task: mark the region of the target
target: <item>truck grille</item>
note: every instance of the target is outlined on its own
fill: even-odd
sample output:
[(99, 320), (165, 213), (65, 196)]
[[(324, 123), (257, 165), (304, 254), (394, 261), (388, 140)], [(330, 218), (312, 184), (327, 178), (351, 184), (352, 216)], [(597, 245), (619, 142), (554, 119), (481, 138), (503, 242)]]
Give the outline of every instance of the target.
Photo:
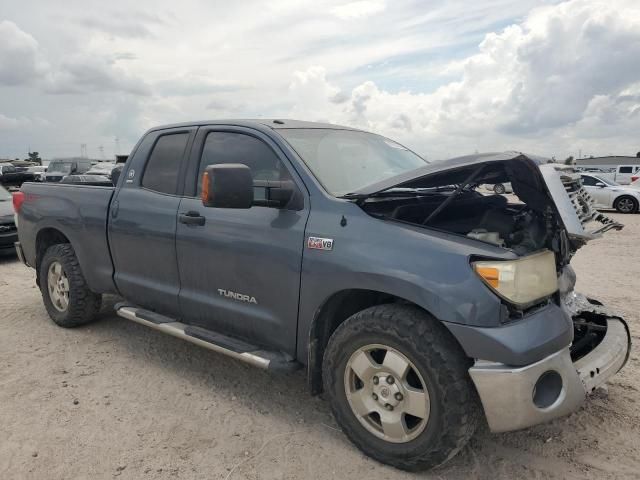
[(16, 232), (17, 230), (16, 225), (14, 224), (3, 224), (5, 225), (0, 225), (0, 234), (4, 234)]
[(601, 213), (596, 210), (594, 201), (587, 191), (583, 188), (580, 174), (575, 171), (572, 167), (553, 164), (545, 164), (539, 166), (545, 182), (570, 239), (581, 244), (598, 237), (605, 232), (612, 229), (620, 230), (624, 226)]
[(588, 230), (588, 224), (591, 222), (597, 222), (603, 225), (588, 233), (593, 235), (597, 235), (605, 232), (611, 229), (620, 229), (624, 226), (595, 209), (595, 202), (590, 195), (582, 185), (581, 176), (572, 169), (558, 169), (561, 181), (568, 195), (572, 207), (576, 213), (580, 222), (585, 230)]

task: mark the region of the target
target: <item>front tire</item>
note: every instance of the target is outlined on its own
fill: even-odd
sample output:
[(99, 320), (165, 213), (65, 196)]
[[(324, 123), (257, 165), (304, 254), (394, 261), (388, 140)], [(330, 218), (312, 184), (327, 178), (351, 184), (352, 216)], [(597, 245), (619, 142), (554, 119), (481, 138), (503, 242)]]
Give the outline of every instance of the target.
[(631, 213), (636, 213), (638, 210), (638, 201), (634, 198), (630, 196), (621, 196), (615, 200), (614, 207), (618, 212), (626, 214)]
[(338, 327), (331, 337), (324, 356), (323, 367), (324, 388), (330, 400), (333, 413), (344, 432), (359, 449), (376, 460), (405, 470), (414, 471), (436, 467), (453, 457), (468, 441), (475, 431), (479, 418), (479, 402), (468, 373), (470, 362), (449, 332), (432, 317), (418, 308), (405, 305), (390, 304), (372, 307), (355, 314)]
[(506, 190), (505, 186), (502, 184), (495, 184), (493, 188), (494, 192), (494, 193), (502, 195), (503, 194), (505, 194)]
[(88, 287), (80, 268), (75, 252), (70, 244), (58, 244), (50, 247), (45, 253), (39, 267), (40, 287), (45, 307), (51, 319), (59, 326), (69, 328), (80, 326), (92, 321), (100, 309), (101, 305), (101, 296), (91, 291)]

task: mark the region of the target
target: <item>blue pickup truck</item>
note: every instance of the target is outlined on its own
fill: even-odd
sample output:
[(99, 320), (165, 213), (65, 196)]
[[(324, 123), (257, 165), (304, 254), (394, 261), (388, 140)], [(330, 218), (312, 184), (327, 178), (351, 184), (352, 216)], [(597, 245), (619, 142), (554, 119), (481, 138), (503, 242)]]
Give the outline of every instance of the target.
[[(48, 316), (61, 327), (75, 327), (91, 321), (100, 308), (103, 294), (117, 294), (124, 300), (115, 307), (119, 316), (262, 368), (286, 372), (304, 366), (313, 395), (324, 391), (338, 423), (357, 447), (377, 460), (409, 471), (442, 465), (464, 446), (482, 420), (495, 432), (525, 428), (575, 411), (592, 391), (617, 372), (626, 363), (631, 341), (626, 322), (599, 302), (576, 293), (570, 259), (585, 242), (622, 226), (596, 211), (576, 172), (547, 164), (544, 159), (516, 152), (474, 155), (431, 164), (398, 143), (378, 135), (335, 125), (285, 120), (237, 120), (177, 124), (150, 129), (137, 144), (113, 185), (25, 184), (14, 199), (19, 230), (18, 256), (35, 270)], [(511, 182), (515, 198), (478, 190), (478, 185)]]

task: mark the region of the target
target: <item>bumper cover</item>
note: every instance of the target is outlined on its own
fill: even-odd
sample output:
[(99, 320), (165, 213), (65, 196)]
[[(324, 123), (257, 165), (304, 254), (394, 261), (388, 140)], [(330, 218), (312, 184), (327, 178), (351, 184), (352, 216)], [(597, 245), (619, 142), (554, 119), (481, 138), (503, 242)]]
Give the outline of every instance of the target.
[[(589, 353), (575, 362), (571, 359), (569, 346), (533, 364), (521, 367), (513, 367), (498, 363), (478, 360), (469, 371), (481, 400), (490, 429), (495, 432), (513, 431), (538, 424), (573, 412), (584, 402), (586, 395), (605, 382), (622, 368), (628, 359), (630, 347), (630, 335), (626, 323), (620, 318), (608, 317), (606, 334), (599, 344)], [(542, 408), (537, 407), (533, 399), (536, 383), (542, 375), (549, 371), (557, 373), (562, 378), (562, 386), (559, 395), (549, 406)]]

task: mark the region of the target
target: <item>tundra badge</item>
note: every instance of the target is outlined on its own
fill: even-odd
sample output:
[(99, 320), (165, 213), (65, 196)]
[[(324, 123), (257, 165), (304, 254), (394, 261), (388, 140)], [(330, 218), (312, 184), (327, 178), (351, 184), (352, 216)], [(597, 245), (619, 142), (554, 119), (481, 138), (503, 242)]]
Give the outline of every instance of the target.
[(334, 241), (335, 240), (328, 238), (312, 237), (308, 237), (307, 246), (310, 249), (328, 250), (332, 250)]
[(257, 304), (255, 297), (248, 295), (235, 292), (228, 290), (222, 289), (218, 289), (218, 294), (227, 298), (233, 298), (233, 299), (249, 303)]

